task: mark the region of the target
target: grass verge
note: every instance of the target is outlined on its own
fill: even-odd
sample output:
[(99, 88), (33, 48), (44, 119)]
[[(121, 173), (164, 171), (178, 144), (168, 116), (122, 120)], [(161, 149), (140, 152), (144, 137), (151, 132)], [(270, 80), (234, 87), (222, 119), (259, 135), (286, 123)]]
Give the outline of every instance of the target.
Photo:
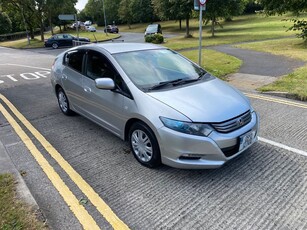
[[(307, 63), (307, 43), (302, 41), (298, 39), (293, 38), (291, 39), (286, 39), (270, 41), (259, 42), (237, 45), (236, 47), (264, 52), (268, 52), (276, 55), (280, 55), (305, 61)], [(262, 87), (257, 90), (264, 92), (271, 91), (287, 92), (292, 95), (297, 99), (307, 101), (307, 64), (303, 67), (297, 69), (292, 73), (283, 77), (271, 84)]]
[[(242, 61), (234, 57), (217, 51), (204, 49), (202, 51), (202, 66), (209, 72), (217, 77), (222, 78), (220, 79), (226, 80), (225, 76), (228, 74), (237, 72), (240, 67), (242, 63)], [(197, 51), (193, 50), (194, 51), (187, 51), (179, 52), (183, 55), (190, 59), (196, 63), (198, 63), (198, 49)]]
[[(204, 25), (202, 34), (203, 42), (203, 46), (208, 46), (224, 44), (231, 44), (240, 42), (253, 41), (285, 37), (290, 36), (294, 36), (295, 32), (291, 31), (285, 32), (293, 23), (282, 19), (288, 19), (293, 17), (290, 13), (282, 16), (272, 16), (268, 17), (262, 14), (258, 15), (247, 15), (235, 17), (229, 22), (222, 21), (220, 22), (223, 28), (217, 27), (215, 33), (215, 37), (211, 37), (210, 25)], [(164, 45), (172, 49), (178, 50), (180, 49), (196, 47), (199, 45), (199, 24), (198, 19), (190, 19), (190, 30), (191, 38), (185, 38), (185, 21), (182, 21), (182, 29), (179, 28), (179, 22), (171, 21), (159, 22), (162, 27), (163, 33), (174, 33), (180, 35), (176, 37), (166, 39), (166, 43)], [(130, 30), (127, 25), (121, 25), (119, 29), (123, 32), (139, 32), (143, 33), (148, 24), (136, 24), (132, 25)], [(304, 18), (307, 14), (303, 14), (300, 18)]]
[(46, 227), (42, 223), (37, 220), (35, 216), (27, 206), (22, 202), (16, 198), (16, 183), (13, 176), (10, 174), (0, 174), (0, 230), (8, 230), (15, 229), (13, 230), (26, 229), (31, 229), (35, 230), (46, 229)]
[[(44, 47), (44, 42), (40, 40), (40, 36), (36, 36), (33, 40), (30, 40), (30, 44), (29, 46), (27, 38), (18, 40), (10, 41), (0, 42), (0, 46), (8, 47), (13, 48), (40, 48)], [(106, 35), (105, 33), (99, 32), (91, 32), (83, 31), (79, 33), (79, 37), (85, 37), (89, 38), (93, 42), (97, 40), (98, 41), (103, 41), (113, 39), (119, 37), (119, 35), (117, 34), (110, 34)], [(68, 33), (77, 36), (77, 33), (74, 31), (67, 31), (62, 33)], [(45, 35), (45, 39), (51, 37), (51, 33), (46, 33)]]

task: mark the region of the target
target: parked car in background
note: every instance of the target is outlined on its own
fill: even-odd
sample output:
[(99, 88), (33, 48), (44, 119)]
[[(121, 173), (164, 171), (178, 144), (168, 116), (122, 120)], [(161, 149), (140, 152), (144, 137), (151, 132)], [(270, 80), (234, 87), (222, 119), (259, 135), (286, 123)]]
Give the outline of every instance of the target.
[(77, 40), (84, 42), (90, 42), (90, 40), (89, 38), (79, 37), (79, 39), (76, 37), (72, 35), (68, 34), (58, 34), (54, 35), (48, 39), (46, 39), (44, 44), (46, 48), (47, 47), (51, 47), (55, 49), (61, 46), (71, 46), (73, 45), (73, 41), (79, 41)]
[(91, 21), (85, 21), (84, 24), (85, 26), (89, 26), (93, 24), (92, 23)]
[(56, 94), (60, 110), (66, 115), (70, 115), (76, 112), (95, 122), (129, 143), (134, 156), (143, 166), (154, 167), (164, 164), (179, 168), (216, 168), (236, 157), (249, 148), (257, 141), (259, 122), (258, 116), (247, 97), (238, 90), (213, 76), (201, 67), (176, 52), (164, 47), (150, 44), (138, 43), (106, 43), (104, 44), (92, 44), (73, 48), (64, 52), (57, 57), (51, 71), (51, 81), (54, 93)]
[(119, 30), (117, 26), (113, 25), (107, 25), (107, 26), (104, 30), (104, 32), (113, 33), (119, 33)]
[(77, 25), (78, 27), (79, 28), (84, 27), (85, 26), (83, 22), (79, 21), (77, 23), (73, 23), (70, 27), (72, 29), (76, 29)]
[(160, 24), (151, 24), (149, 25), (148, 25), (145, 31), (145, 35), (144, 36), (155, 34), (162, 34), (162, 28)]
[(96, 32), (96, 28), (93, 26), (85, 26), (86, 30), (86, 31), (95, 32)]

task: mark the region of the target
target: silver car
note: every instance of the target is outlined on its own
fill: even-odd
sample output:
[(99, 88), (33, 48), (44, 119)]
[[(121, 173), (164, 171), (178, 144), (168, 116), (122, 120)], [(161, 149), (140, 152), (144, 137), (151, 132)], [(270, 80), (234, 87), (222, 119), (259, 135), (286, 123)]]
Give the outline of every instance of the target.
[(150, 167), (155, 167), (163, 164), (178, 168), (216, 168), (239, 155), (257, 141), (259, 118), (247, 98), (236, 89), (216, 78), (194, 63), (177, 53), (167, 48), (151, 44), (121, 43), (108, 43), (104, 44), (94, 44), (73, 48), (59, 55), (52, 66), (51, 82), (61, 110), (65, 115), (70, 115), (75, 112), (87, 118), (108, 130), (124, 140), (129, 141), (133, 155), (143, 165)]

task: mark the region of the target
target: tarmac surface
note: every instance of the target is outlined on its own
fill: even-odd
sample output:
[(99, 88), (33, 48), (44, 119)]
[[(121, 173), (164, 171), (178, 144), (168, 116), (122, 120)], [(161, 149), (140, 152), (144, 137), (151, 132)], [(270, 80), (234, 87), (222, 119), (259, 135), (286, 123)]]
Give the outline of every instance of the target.
[[(272, 83), (280, 77), (292, 73), (294, 69), (301, 67), (306, 63), (302, 61), (282, 56), (273, 55), (273, 54), (243, 49), (238, 48), (231, 45), (221, 45), (219, 46), (212, 46), (208, 48), (211, 49), (234, 56), (243, 61), (243, 63), (238, 72), (227, 76), (229, 83), (242, 90), (254, 91), (256, 89), (260, 87)], [(289, 96), (282, 92), (270, 92), (266, 94), (281, 96)]]
[[(221, 46), (209, 47), (212, 49), (229, 54), (243, 60), (243, 64), (238, 72), (229, 76), (229, 83), (242, 90), (250, 90), (252, 91), (261, 86), (272, 82), (281, 76), (291, 73), (294, 69), (304, 65), (304, 62), (270, 54), (235, 48), (230, 45), (225, 45)], [(23, 178), (15, 167), (7, 153), (5, 148), (0, 140), (0, 173), (10, 173), (14, 174), (17, 180), (18, 188), (18, 193), (22, 199), (23, 199), (37, 212), (39, 208), (23, 180)]]

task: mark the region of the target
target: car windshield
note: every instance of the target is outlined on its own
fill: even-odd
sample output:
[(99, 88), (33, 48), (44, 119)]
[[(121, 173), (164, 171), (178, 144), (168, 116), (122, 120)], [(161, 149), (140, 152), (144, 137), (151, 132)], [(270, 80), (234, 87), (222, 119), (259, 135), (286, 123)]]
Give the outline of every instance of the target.
[(172, 87), (176, 85), (194, 82), (194, 81), (202, 79), (206, 72), (201, 68), (175, 52), (167, 49), (157, 49), (153, 50), (136, 51), (124, 53), (120, 53), (113, 55), (119, 64), (134, 84), (138, 87), (144, 90), (155, 90), (164, 87)]
[(146, 30), (146, 32), (150, 33), (154, 33), (158, 31), (158, 25), (149, 25)]

